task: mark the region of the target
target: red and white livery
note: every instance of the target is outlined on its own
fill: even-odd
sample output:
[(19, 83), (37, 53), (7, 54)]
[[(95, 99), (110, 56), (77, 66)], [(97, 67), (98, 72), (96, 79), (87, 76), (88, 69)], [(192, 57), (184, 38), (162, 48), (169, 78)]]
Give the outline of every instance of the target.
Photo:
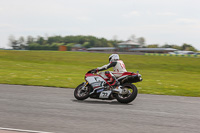
[(137, 90), (136, 86), (131, 83), (134, 83), (142, 81), (141, 75), (139, 73), (127, 72), (123, 72), (117, 79), (119, 83), (120, 81), (120, 86), (117, 91), (113, 87), (109, 80), (109, 78), (105, 77), (100, 74), (96, 74), (98, 73), (91, 70), (85, 74), (85, 82), (84, 82), (78, 86), (77, 87), (74, 92), (74, 95), (76, 99), (80, 100), (84, 100), (88, 98), (88, 97), (93, 98), (99, 99), (110, 100), (117, 99), (118, 102), (123, 103), (129, 103), (133, 101), (136, 98), (137, 94)]

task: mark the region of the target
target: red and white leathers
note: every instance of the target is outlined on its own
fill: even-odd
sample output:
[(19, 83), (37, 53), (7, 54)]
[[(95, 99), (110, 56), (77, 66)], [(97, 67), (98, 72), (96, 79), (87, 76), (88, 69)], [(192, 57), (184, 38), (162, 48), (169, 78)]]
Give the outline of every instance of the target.
[(127, 70), (126, 70), (124, 62), (121, 60), (116, 60), (112, 61), (108, 64), (101, 67), (98, 67), (97, 70), (100, 71), (110, 69), (108, 68), (113, 67), (113, 72), (107, 71), (104, 73), (101, 73), (102, 77), (103, 75), (104, 74), (109, 78), (112, 83), (112, 85), (115, 85), (117, 82), (116, 77), (122, 76), (121, 75), (125, 72), (127, 72)]

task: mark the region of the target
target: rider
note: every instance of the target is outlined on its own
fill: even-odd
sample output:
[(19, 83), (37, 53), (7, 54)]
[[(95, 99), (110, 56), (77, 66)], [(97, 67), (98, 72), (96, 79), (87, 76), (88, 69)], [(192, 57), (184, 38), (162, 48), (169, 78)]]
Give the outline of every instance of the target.
[(127, 72), (127, 70), (126, 70), (124, 62), (121, 60), (119, 60), (119, 55), (117, 54), (113, 54), (109, 56), (109, 64), (105, 65), (101, 67), (99, 67), (93, 70), (96, 71), (94, 72), (99, 71), (106, 70), (110, 68), (111, 67), (113, 67), (113, 72), (107, 71), (105, 71), (105, 75), (109, 78), (110, 81), (112, 86), (115, 88), (117, 88), (119, 86), (119, 82), (117, 80), (115, 76), (118, 76), (125, 72)]

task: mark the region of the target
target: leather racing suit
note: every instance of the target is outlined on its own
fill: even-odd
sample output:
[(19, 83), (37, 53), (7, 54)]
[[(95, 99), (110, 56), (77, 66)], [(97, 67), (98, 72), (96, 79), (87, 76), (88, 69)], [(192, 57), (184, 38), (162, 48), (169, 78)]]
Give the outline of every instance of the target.
[(107, 71), (105, 73), (105, 74), (109, 79), (111, 83), (112, 86), (118, 86), (119, 84), (119, 83), (116, 78), (117, 77), (121, 76), (124, 72), (127, 72), (127, 70), (126, 70), (124, 62), (121, 60), (115, 60), (117, 61), (113, 61), (108, 64), (101, 67), (99, 67), (98, 66), (97, 71), (101, 71), (106, 70), (110, 68), (113, 67), (113, 72)]

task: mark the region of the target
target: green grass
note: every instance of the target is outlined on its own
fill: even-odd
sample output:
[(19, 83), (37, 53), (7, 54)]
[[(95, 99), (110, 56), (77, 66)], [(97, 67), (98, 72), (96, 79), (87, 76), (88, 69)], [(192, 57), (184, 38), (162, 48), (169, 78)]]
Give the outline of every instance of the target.
[[(108, 63), (108, 58), (109, 54), (95, 53), (78, 52), (74, 52), (32, 51), (12, 51), (0, 50), (0, 83), (5, 84), (12, 84), (33, 85), (46, 86), (65, 87), (74, 88), (82, 82), (84, 81), (84, 74), (89, 70), (103, 65)], [(200, 58), (178, 57), (157, 56), (131, 55), (120, 55), (120, 57), (124, 62), (128, 71), (137, 72), (135, 71), (139, 70), (143, 77), (143, 81), (135, 84), (138, 87), (139, 93), (170, 95), (193, 96), (200, 96)]]

